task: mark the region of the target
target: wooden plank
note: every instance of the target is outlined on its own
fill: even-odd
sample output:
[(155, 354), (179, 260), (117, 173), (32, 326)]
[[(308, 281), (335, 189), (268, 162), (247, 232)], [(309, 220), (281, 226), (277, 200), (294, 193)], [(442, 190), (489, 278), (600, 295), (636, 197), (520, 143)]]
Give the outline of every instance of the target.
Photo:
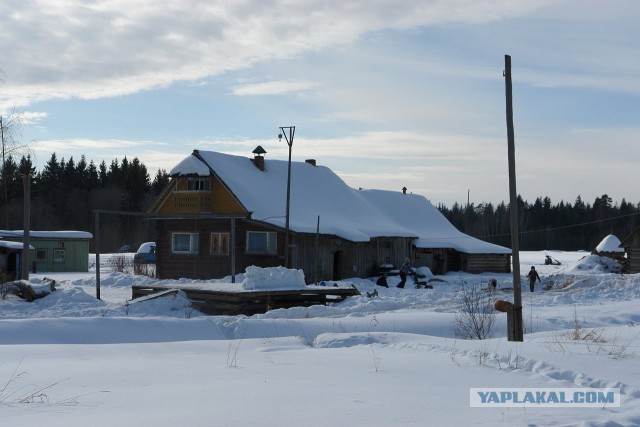
[(155, 285), (151, 286), (137, 285), (132, 285), (132, 295), (134, 299), (159, 293), (182, 290), (192, 302), (193, 307), (206, 314), (243, 314), (250, 315), (258, 313), (263, 313), (272, 309), (317, 305), (325, 305), (342, 301), (350, 296), (361, 295), (355, 287), (349, 288), (321, 288), (315, 287), (306, 289), (292, 290), (257, 291), (231, 292), (217, 291), (177, 286)]

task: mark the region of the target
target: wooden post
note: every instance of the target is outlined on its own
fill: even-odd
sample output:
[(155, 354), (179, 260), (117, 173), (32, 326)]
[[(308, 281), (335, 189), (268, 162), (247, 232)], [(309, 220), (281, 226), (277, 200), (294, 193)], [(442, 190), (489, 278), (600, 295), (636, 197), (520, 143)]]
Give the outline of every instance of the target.
[(508, 321), (508, 341), (523, 341), (521, 290), (520, 275), (519, 246), (518, 215), (515, 162), (515, 151), (513, 119), (512, 94), (511, 63), (511, 57), (505, 54), (505, 68), (504, 73), (505, 81), (506, 103), (506, 116), (507, 122), (508, 144), (509, 181), (510, 197), (510, 218), (512, 253), (512, 269), (514, 293), (514, 305), (512, 311), (512, 315), (507, 317)]
[[(31, 174), (27, 173), (22, 176), (23, 180), (24, 198), (23, 227), (23, 246), (21, 264), (21, 280), (29, 280), (30, 249), (30, 180)], [(4, 164), (3, 169), (4, 171)]]
[(232, 278), (230, 282), (235, 283), (236, 270), (235, 247), (236, 243), (235, 230), (235, 217), (232, 217), (231, 220), (231, 272)]
[(100, 294), (100, 216), (99, 218), (100, 213), (97, 211), (95, 211), (95, 251), (96, 259), (95, 263), (96, 275), (96, 297), (99, 301), (101, 299)]
[(320, 217), (318, 214), (317, 221), (316, 237), (315, 244), (315, 254), (314, 279), (315, 285), (318, 285), (318, 273), (319, 265), (318, 261), (319, 255), (319, 233)]

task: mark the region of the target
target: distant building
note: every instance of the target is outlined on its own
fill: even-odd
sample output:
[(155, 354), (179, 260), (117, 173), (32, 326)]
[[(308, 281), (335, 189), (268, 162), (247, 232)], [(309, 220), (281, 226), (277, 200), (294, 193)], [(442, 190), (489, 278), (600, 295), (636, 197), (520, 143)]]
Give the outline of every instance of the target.
[[(30, 257), (32, 266), (31, 271), (46, 272), (88, 272), (89, 243), (93, 236), (90, 232), (76, 231), (30, 231), (30, 244), (34, 248)], [(0, 230), (0, 238), (5, 241), (22, 242), (24, 232), (20, 230)]]
[(596, 247), (591, 253), (597, 255), (604, 256), (623, 262), (625, 257), (625, 249), (621, 247), (621, 242), (614, 234), (610, 234), (603, 239)]
[(638, 227), (627, 237), (621, 242), (620, 246), (623, 247), (626, 253), (626, 259), (624, 265), (624, 271), (629, 274), (640, 273), (640, 227)]
[[(291, 163), (291, 193), (289, 227), (289, 267), (304, 270), (307, 281), (320, 280), (337, 280), (350, 277), (370, 277), (377, 274), (381, 266), (400, 265), (408, 255), (416, 266), (429, 266), (436, 274), (461, 270), (473, 272), (510, 272), (510, 249), (488, 243), (461, 233), (424, 197), (402, 191), (360, 190), (349, 187), (329, 168), (317, 165), (315, 160)], [(177, 164), (170, 172), (172, 180), (147, 213), (156, 223), (157, 264), (156, 273), (159, 278), (217, 278), (244, 271), (247, 266), (269, 267), (283, 265), (285, 258), (287, 161), (264, 159), (266, 152), (260, 147), (254, 151), (254, 158), (197, 150)]]

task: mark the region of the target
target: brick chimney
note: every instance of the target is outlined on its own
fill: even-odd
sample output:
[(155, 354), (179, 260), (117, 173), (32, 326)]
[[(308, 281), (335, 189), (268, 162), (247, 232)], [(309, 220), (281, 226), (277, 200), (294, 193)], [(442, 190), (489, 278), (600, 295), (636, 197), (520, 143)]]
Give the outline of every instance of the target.
[(263, 154), (266, 154), (266, 150), (264, 150), (261, 146), (257, 146), (253, 151), (254, 157), (253, 162), (256, 167), (262, 171), (266, 170), (265, 169), (265, 165), (264, 158)]

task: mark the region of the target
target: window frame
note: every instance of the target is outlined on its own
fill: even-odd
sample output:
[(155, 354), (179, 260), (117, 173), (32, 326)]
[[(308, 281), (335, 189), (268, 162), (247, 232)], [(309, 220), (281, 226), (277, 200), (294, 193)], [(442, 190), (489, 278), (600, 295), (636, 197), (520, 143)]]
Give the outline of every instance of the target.
[(230, 233), (224, 232), (210, 232), (210, 255), (219, 256), (225, 256), (229, 255), (230, 243)]
[(66, 252), (64, 248), (54, 248), (53, 251), (53, 263), (56, 264), (64, 264), (65, 260)]
[[(36, 248), (35, 254), (36, 260), (36, 262), (41, 263), (46, 263), (48, 260), (48, 250), (45, 248)], [(40, 257), (41, 254), (44, 254), (44, 257)]]
[[(278, 233), (274, 231), (246, 231), (246, 248), (245, 250), (247, 254), (258, 255), (277, 255), (278, 251), (278, 246), (277, 241)], [(255, 240), (250, 239), (252, 235), (264, 235), (266, 238), (265, 246), (266, 244), (266, 250), (260, 250), (252, 249), (252, 243), (255, 244)]]
[[(185, 232), (172, 232), (171, 237), (171, 253), (176, 254), (197, 255), (199, 252), (199, 233)], [(189, 237), (188, 248), (187, 250), (176, 250), (176, 237), (185, 235)]]
[(187, 180), (187, 191), (211, 191), (211, 179), (208, 177), (188, 177)]

